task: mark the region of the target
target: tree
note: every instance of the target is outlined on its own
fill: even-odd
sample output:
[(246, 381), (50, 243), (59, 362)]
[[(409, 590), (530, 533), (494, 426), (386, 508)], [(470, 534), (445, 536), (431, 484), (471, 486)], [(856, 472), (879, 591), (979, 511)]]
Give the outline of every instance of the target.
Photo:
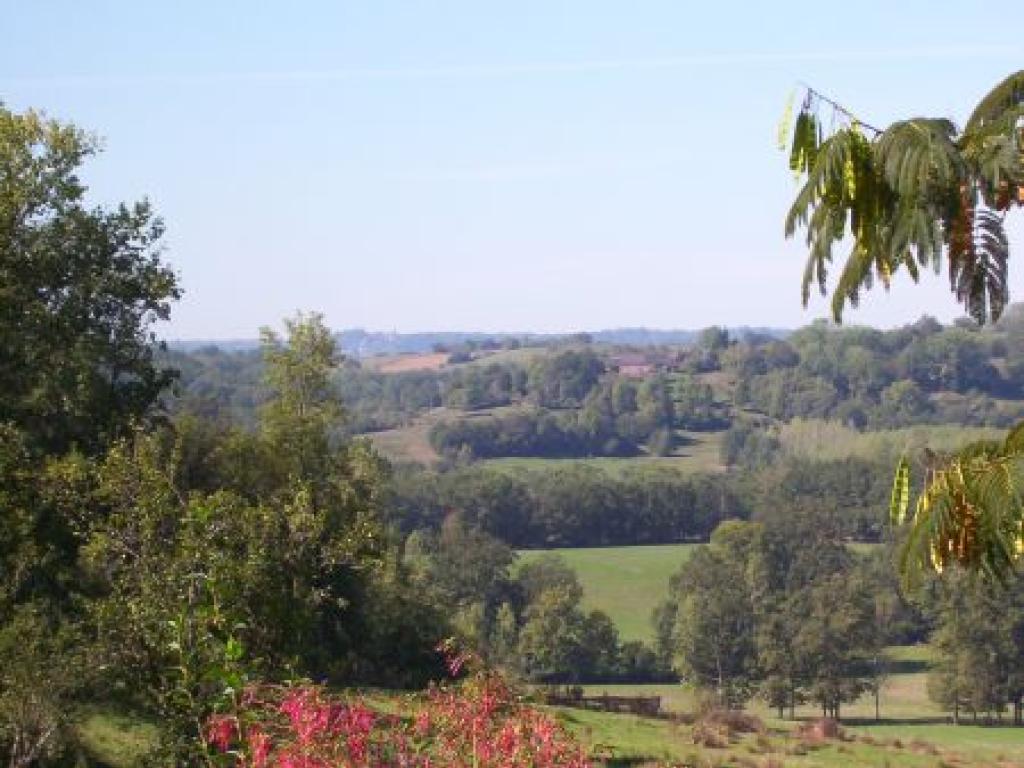
[(913, 514), (909, 514), (911, 482), (910, 464), (905, 457), (899, 462), (894, 479), (891, 512), (894, 524), (901, 525), (909, 518), (911, 525), (902, 557), (902, 569), (911, 576), (923, 567), (941, 572), (952, 563), (979, 570), (995, 578), (1003, 578), (1012, 571), (1022, 552), (1024, 507), (1020, 486), (1024, 473), (1024, 424), (1020, 424), (1002, 441), (984, 441), (971, 444), (951, 455), (939, 456), (930, 452), (925, 455), (925, 486), (918, 497)]
[(1009, 609), (1005, 597), (984, 588), (974, 574), (949, 572), (936, 583), (937, 596), (935, 602), (937, 625), (930, 642), (936, 661), (928, 680), (928, 693), (933, 700), (952, 713), (954, 723), (958, 723), (964, 711), (970, 712), (972, 716), (1000, 714), (1013, 695), (1010, 690), (1011, 680), (1020, 674), (1020, 662), (1010, 625), (1020, 621), (1019, 610)]
[[(834, 246), (850, 237), (851, 249), (832, 294), (832, 314), (838, 322), (847, 303), (856, 304), (862, 290), (870, 289), (876, 280), (888, 287), (894, 274), (904, 268), (916, 282), (922, 267), (940, 268), (945, 254), (951, 289), (977, 324), (998, 320), (1008, 300), (1007, 265), (1010, 248), (1003, 221), (1009, 211), (1024, 204), (1024, 70), (1008, 76), (979, 101), (962, 130), (946, 119), (917, 118), (895, 122), (883, 131), (870, 127), (842, 107), (809, 88), (794, 128), (790, 156), (791, 167), (804, 182), (785, 221), (787, 237), (806, 226), (809, 255), (803, 279), (803, 298), (806, 305), (813, 282), (825, 293)], [(942, 567), (951, 559), (998, 576), (1006, 575), (1016, 560), (1024, 512), (1017, 493), (1019, 441), (1012, 433), (1005, 443), (977, 446), (927, 468), (925, 491), (913, 515), (907, 562)], [(904, 522), (909, 504), (909, 466), (903, 461), (897, 469), (892, 508), (896, 522)], [(818, 111), (823, 104), (830, 104), (840, 127), (825, 137)]]
[(324, 474), (324, 460), (331, 455), (331, 441), (341, 427), (344, 412), (330, 376), (339, 363), (335, 342), (321, 315), (316, 313), (308, 317), (300, 314), (293, 319), (285, 319), (287, 338), (285, 342), (272, 330), (266, 327), (260, 331), (264, 366), (264, 382), (271, 395), (260, 412), (261, 426), (269, 442), (277, 448), (293, 476), (307, 482), (317, 482)]
[(776, 708), (780, 719), (788, 707), (790, 720), (794, 718), (796, 705), (804, 700), (803, 682), (806, 675), (805, 660), (794, 652), (794, 642), (800, 627), (799, 603), (792, 595), (774, 595), (758, 606), (760, 615), (757, 627), (757, 648), (759, 669), (764, 678), (761, 684), (761, 692), (768, 705)]
[[(443, 607), (465, 639), (485, 653), (491, 650), (489, 646), (501, 608), (511, 608), (508, 604), (512, 591), (509, 569), (516, 555), (508, 546), (479, 529), (468, 525), (462, 513), (453, 512), (446, 517), (438, 534), (425, 530), (416, 530), (406, 541), (405, 557), (423, 594), (429, 595), (431, 604)], [(498, 639), (503, 648), (510, 641), (506, 633)]]
[(169, 318), (170, 304), (181, 296), (175, 274), (162, 260), (159, 244), (164, 228), (147, 201), (108, 210), (86, 207), (86, 188), (76, 173), (84, 161), (98, 152), (98, 141), (75, 126), (46, 119), (36, 112), (14, 113), (0, 106), (0, 420), (13, 423), (24, 432), (33, 450), (60, 454), (73, 446), (94, 454), (148, 413), (174, 375), (155, 364), (153, 323)]
[(543, 681), (578, 680), (585, 668), (587, 620), (578, 605), (578, 597), (573, 590), (558, 586), (543, 590), (528, 606), (520, 632), (518, 654), (523, 671), (530, 677)]
[[(1010, 251), (1002, 220), (1010, 209), (1024, 203), (1024, 160), (1019, 122), (1024, 115), (1024, 71), (1010, 75), (979, 102), (962, 130), (947, 119), (917, 118), (895, 122), (883, 131), (872, 127), (810, 88), (792, 130), (791, 167), (804, 181), (786, 219), (786, 236), (805, 226), (810, 253), (803, 281), (805, 305), (813, 282), (824, 292), (835, 246), (851, 236), (851, 249), (832, 295), (832, 314), (838, 322), (847, 301), (855, 306), (862, 290), (871, 288), (876, 279), (887, 287), (895, 273), (904, 268), (917, 281), (921, 267), (939, 267), (945, 250), (952, 291), (979, 323), (998, 318), (1007, 301), (1006, 264)], [(825, 137), (819, 109), (829, 103), (840, 127)]]
[(700, 688), (713, 691), (722, 706), (739, 707), (751, 696), (754, 679), (754, 611), (746, 585), (741, 564), (714, 547), (700, 548), (682, 568), (675, 586), (679, 595), (675, 644), (675, 661), (684, 680)]
[(174, 374), (157, 364), (154, 324), (169, 317), (171, 303), (180, 296), (176, 275), (162, 262), (159, 242), (164, 228), (146, 201), (109, 210), (87, 207), (86, 188), (76, 174), (83, 162), (98, 151), (98, 141), (72, 125), (50, 120), (33, 111), (17, 114), (0, 106), (0, 750), (12, 766), (27, 766), (58, 758), (65, 749), (70, 699), (94, 682), (95, 666), (86, 662), (83, 626), (90, 593), (79, 566), (80, 525), (89, 508), (76, 493), (87, 461), (150, 416)]
[(854, 701), (870, 688), (870, 680), (873, 669), (874, 632), (875, 626), (871, 585), (846, 572), (819, 579), (800, 592), (800, 623), (793, 639), (792, 653), (803, 661), (808, 697), (821, 704), (823, 715), (839, 719), (841, 704)]

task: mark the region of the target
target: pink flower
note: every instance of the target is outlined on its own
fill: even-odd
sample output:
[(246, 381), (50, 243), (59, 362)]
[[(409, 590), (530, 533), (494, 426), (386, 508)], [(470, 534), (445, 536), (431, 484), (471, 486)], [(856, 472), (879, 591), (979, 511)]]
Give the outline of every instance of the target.
[(237, 730), (237, 723), (234, 718), (224, 715), (212, 715), (207, 724), (207, 733), (206, 738), (208, 743), (216, 747), (223, 752), (227, 751), (235, 737)]
[(252, 768), (266, 768), (271, 747), (271, 741), (269, 736), (257, 727), (251, 729), (248, 738), (251, 755), (251, 762)]

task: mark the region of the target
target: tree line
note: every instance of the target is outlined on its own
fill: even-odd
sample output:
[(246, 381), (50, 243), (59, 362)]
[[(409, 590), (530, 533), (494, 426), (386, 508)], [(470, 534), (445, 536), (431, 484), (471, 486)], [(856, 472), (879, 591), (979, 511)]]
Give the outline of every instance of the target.
[(417, 529), (438, 530), (451, 510), (458, 510), (470, 524), (516, 548), (658, 544), (707, 540), (719, 523), (728, 519), (761, 519), (785, 508), (815, 514), (849, 540), (878, 541), (884, 530), (884, 509), (890, 492), (889, 462), (860, 459), (818, 461), (791, 459), (759, 470), (686, 475), (669, 469), (641, 468), (615, 473), (578, 463), (524, 471), (473, 465), (445, 472), (430, 472), (408, 468), (396, 470), (390, 478), (383, 503), (389, 522), (407, 533)]

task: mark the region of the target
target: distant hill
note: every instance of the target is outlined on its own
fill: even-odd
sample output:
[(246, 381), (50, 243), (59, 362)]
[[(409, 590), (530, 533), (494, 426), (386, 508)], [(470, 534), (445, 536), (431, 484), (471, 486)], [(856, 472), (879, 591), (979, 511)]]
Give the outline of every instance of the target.
[[(637, 327), (559, 334), (502, 332), (492, 333), (469, 331), (403, 333), (368, 331), (361, 329), (345, 329), (335, 334), (341, 350), (352, 357), (363, 358), (380, 355), (417, 354), (431, 351), (437, 346), (454, 347), (471, 342), (477, 343), (494, 342), (499, 344), (514, 341), (527, 345), (553, 343), (583, 335), (598, 343), (640, 346), (675, 345), (692, 343), (700, 331), (683, 329), (656, 329)], [(172, 340), (167, 343), (173, 349), (185, 352), (214, 347), (227, 351), (243, 351), (258, 348), (258, 339), (201, 339), (197, 340)], [(751, 335), (785, 338), (792, 332), (787, 329), (742, 326), (728, 329), (731, 337), (742, 339)]]

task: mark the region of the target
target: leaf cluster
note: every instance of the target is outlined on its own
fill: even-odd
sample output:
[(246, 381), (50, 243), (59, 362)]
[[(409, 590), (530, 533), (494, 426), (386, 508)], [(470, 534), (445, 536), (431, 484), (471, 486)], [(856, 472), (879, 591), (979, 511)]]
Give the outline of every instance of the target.
[(998, 319), (1008, 301), (1007, 266), (1009, 247), (1003, 221), (1008, 210), (1024, 203), (1024, 71), (1009, 76), (982, 100), (962, 130), (947, 119), (920, 117), (899, 121), (869, 138), (870, 129), (844, 113), (840, 128), (824, 136), (816, 112), (818, 100), (808, 94), (791, 135), (790, 166), (803, 182), (785, 220), (786, 237), (804, 227), (809, 252), (802, 283), (803, 302), (808, 303), (812, 284), (827, 295), (829, 274), (838, 248), (849, 248), (832, 293), (831, 310), (835, 321), (840, 321), (846, 304), (857, 306), (861, 293), (879, 282), (888, 289), (895, 274), (903, 268), (916, 283), (924, 267), (940, 270), (944, 255), (952, 292), (977, 323)]

